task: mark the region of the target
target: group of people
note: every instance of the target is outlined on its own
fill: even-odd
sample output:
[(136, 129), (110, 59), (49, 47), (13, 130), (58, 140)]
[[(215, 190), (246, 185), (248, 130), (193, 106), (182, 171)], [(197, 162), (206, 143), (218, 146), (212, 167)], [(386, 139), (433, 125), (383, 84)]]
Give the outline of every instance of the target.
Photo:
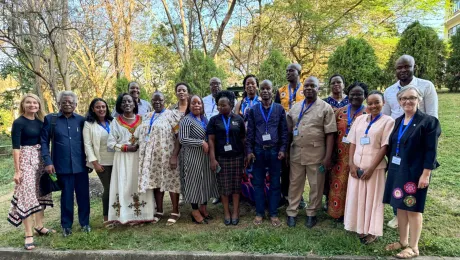
[(51, 195), (40, 196), (38, 182), (43, 173), (56, 174), (61, 190), (61, 223), (64, 237), (72, 233), (75, 193), (78, 205), (79, 222), (84, 232), (90, 232), (89, 219), (90, 208), (88, 167), (95, 170), (104, 188), (102, 197), (104, 225), (108, 227), (160, 222), (165, 216), (163, 204), (165, 192), (169, 192), (172, 208), (165, 225), (174, 225), (181, 216), (179, 201), (180, 196), (193, 207), (190, 217), (195, 224), (208, 224), (213, 218), (206, 209), (210, 198), (220, 198), (223, 206), (224, 225), (238, 225), (240, 216), (239, 207), (243, 173), (248, 173), (256, 209), (253, 225), (261, 225), (267, 216), (274, 228), (282, 225), (278, 210), (281, 200), (287, 199), (287, 226), (295, 227), (307, 178), (310, 186), (305, 225), (310, 229), (319, 222), (316, 216), (322, 207), (322, 196), (326, 195), (325, 207), (329, 216), (344, 223), (345, 229), (356, 233), (363, 244), (370, 244), (383, 234), (384, 202), (394, 208), (401, 240), (387, 246), (387, 250), (402, 250), (396, 255), (399, 259), (419, 256), (418, 245), (422, 227), (422, 215), (432, 171), (439, 166), (436, 160), (437, 144), (441, 131), (437, 115), (437, 96), (432, 82), (414, 77), (415, 60), (405, 54), (395, 62), (397, 82), (383, 93), (369, 90), (365, 83), (356, 82), (345, 88), (345, 79), (337, 73), (328, 80), (332, 95), (323, 100), (318, 97), (320, 83), (313, 75), (300, 82), (301, 68), (299, 64), (290, 64), (286, 71), (287, 84), (274, 93), (271, 80), (259, 82), (256, 76), (250, 74), (243, 79), (245, 90), (242, 101), (237, 101), (233, 92), (222, 90), (220, 78), (210, 78), (210, 95), (203, 98), (191, 93), (187, 83), (179, 83), (174, 87), (179, 102), (168, 109), (165, 105), (165, 96), (160, 92), (153, 92), (150, 103), (139, 98), (140, 86), (135, 81), (128, 84), (128, 92), (118, 96), (113, 114), (104, 99), (96, 98), (91, 102), (85, 117), (75, 114), (78, 98), (72, 91), (63, 91), (58, 95), (59, 113), (44, 116), (43, 105), (37, 96), (28, 93), (21, 99), (20, 116), (13, 124), (12, 135), (16, 185), (8, 220), (15, 226), (25, 223), (25, 249), (34, 249), (33, 228), (38, 235), (55, 233), (43, 225), (43, 209), (53, 205)]

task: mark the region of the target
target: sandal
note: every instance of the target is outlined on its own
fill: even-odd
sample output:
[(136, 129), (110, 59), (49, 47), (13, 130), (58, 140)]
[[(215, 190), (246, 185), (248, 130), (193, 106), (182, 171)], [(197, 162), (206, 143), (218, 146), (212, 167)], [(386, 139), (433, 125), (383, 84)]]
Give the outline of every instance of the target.
[[(167, 221), (166, 225), (169, 226), (173, 225), (178, 221), (180, 217), (180, 213), (172, 213), (170, 214), (171, 216)], [(178, 218), (173, 218), (172, 216), (176, 217)]]
[(281, 226), (281, 222), (279, 218), (277, 217), (273, 217), (272, 216), (271, 221), (272, 226), (277, 227)]
[(43, 229), (47, 229), (45, 228), (44, 226), (40, 228), (36, 227), (34, 227), (34, 229), (39, 236), (43, 236), (52, 234), (56, 233), (56, 231), (52, 229), (48, 229), (47, 230), (46, 232), (42, 232)]
[(363, 239), (363, 243), (364, 245), (368, 245), (374, 242), (378, 239), (378, 237), (373, 235), (369, 235), (367, 236)]
[(262, 224), (263, 218), (259, 216), (256, 216), (253, 221), (253, 224), (257, 226), (261, 224)]
[[(26, 243), (25, 241), (24, 248), (27, 250), (31, 250), (35, 248), (35, 246), (34, 242), (30, 243)], [(33, 236), (26, 236), (24, 237), (25, 239), (29, 238), (33, 238)]]
[(154, 214), (153, 223), (154, 224), (158, 223), (160, 221), (164, 214), (163, 212), (158, 212)]
[(409, 259), (414, 258), (419, 256), (419, 251), (412, 248), (408, 246), (409, 247), (407, 247), (399, 253), (395, 255), (396, 258), (401, 259)]
[(397, 242), (395, 242), (387, 245), (385, 248), (386, 251), (391, 251), (401, 249), (405, 249), (408, 245), (409, 244), (404, 245), (399, 241)]

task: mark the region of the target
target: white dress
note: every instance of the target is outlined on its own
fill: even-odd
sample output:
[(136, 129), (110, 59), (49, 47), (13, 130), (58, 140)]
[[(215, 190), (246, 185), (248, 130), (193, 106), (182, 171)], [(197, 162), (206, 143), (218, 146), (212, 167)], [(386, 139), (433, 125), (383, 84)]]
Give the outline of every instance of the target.
[(122, 152), (122, 146), (126, 144), (136, 144), (137, 140), (138, 128), (142, 123), (140, 116), (136, 116), (136, 121), (129, 126), (120, 116), (113, 120), (110, 126), (111, 131), (107, 142), (108, 148), (115, 149), (114, 161), (111, 179), (110, 187), (109, 208), (108, 221), (124, 224), (148, 222), (153, 221), (155, 210), (155, 206), (152, 190), (147, 190), (143, 193), (138, 192), (139, 160), (139, 152)]

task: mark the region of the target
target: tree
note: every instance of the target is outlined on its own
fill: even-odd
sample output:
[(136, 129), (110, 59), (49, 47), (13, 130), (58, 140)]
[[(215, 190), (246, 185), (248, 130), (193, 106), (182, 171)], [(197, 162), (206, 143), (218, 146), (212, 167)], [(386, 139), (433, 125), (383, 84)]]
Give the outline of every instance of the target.
[(447, 58), (446, 77), (446, 84), (451, 92), (456, 92), (460, 90), (460, 33), (457, 33), (450, 38), (450, 46), (452, 50), (448, 59)]
[(277, 89), (282, 86), (286, 83), (286, 69), (290, 62), (287, 58), (285, 58), (281, 52), (277, 50), (270, 50), (268, 57), (265, 61), (263, 61), (260, 67), (259, 75), (258, 76), (260, 80), (268, 79), (272, 81), (273, 87)]
[(209, 56), (205, 56), (203, 52), (197, 50), (193, 50), (190, 54), (190, 58), (188, 62), (186, 62), (179, 72), (176, 77), (176, 82), (185, 82), (190, 85), (192, 94), (200, 95), (202, 98), (210, 93), (209, 85), (209, 81), (211, 77), (217, 77), (221, 79), (223, 86), (226, 76), (223, 70), (217, 67), (213, 60)]
[(403, 32), (395, 50), (388, 61), (386, 71), (386, 81), (390, 78), (394, 79), (395, 69), (395, 62), (401, 55), (406, 54), (410, 55), (414, 57), (416, 66), (415, 71), (415, 76), (432, 81), (436, 86), (441, 87), (444, 81), (443, 76), (445, 72), (445, 64), (446, 48), (442, 40), (438, 36), (436, 31), (430, 27), (422, 25), (417, 21), (408, 26)]
[(349, 38), (343, 46), (338, 47), (328, 60), (328, 75), (332, 75), (338, 73), (344, 76), (345, 80), (349, 83), (357, 81), (363, 82), (369, 85), (371, 89), (376, 89), (380, 84), (380, 79), (381, 71), (377, 64), (377, 58), (373, 48), (363, 39)]

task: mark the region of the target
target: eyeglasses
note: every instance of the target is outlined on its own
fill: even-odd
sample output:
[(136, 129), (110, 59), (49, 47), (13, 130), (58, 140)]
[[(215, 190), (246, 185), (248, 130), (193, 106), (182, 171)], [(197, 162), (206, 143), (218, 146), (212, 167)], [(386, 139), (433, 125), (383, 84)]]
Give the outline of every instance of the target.
[(75, 102), (66, 100), (64, 100), (59, 103), (62, 105), (67, 105), (67, 104), (71, 105), (75, 104)]
[(419, 98), (415, 96), (411, 96), (409, 97), (401, 97), (399, 100), (403, 102), (409, 101), (413, 102), (417, 100)]

